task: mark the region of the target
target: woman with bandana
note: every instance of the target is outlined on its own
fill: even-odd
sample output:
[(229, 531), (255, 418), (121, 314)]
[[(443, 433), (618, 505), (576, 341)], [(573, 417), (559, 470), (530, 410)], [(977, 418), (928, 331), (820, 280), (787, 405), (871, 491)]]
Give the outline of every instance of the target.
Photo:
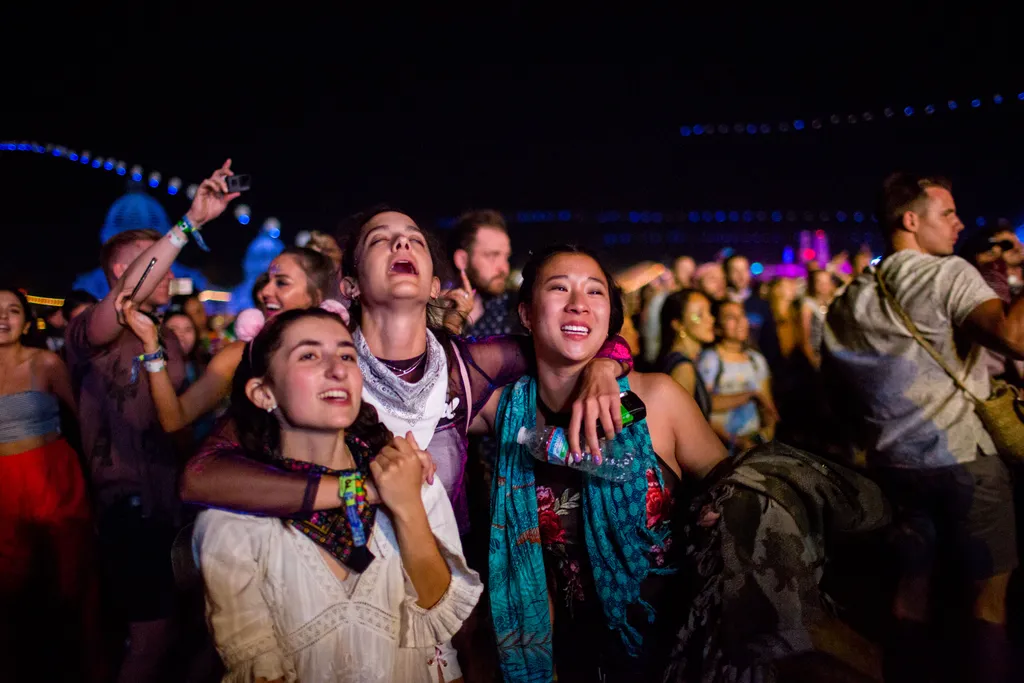
[(301, 520), (284, 520), (211, 510), (200, 514), (193, 540), (206, 586), (210, 624), (230, 682), (343, 680), (364, 683), (436, 683), (446, 668), (435, 647), (451, 638), (471, 612), (483, 590), (478, 575), (466, 566), (452, 508), (439, 482), (422, 487), (422, 464), (411, 441), (396, 437), (377, 420), (376, 411), (361, 400), (362, 380), (353, 339), (339, 316), (315, 309), (290, 311), (273, 318), (251, 343), (247, 366), (235, 375), (231, 414), (246, 456), (288, 471), (330, 473), (344, 483), (345, 507)]

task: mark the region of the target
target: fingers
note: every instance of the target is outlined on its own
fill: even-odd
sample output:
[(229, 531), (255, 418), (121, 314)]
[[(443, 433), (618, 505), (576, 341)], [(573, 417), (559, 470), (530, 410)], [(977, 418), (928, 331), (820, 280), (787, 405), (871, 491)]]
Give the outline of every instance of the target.
[(597, 424), (600, 414), (600, 404), (596, 398), (586, 399), (584, 411), (584, 434), (587, 446), (587, 450), (594, 458), (599, 465), (601, 461), (601, 452), (597, 430)]
[(413, 432), (409, 431), (406, 435), (405, 439), (412, 449), (416, 451), (421, 450), (414, 436)]
[(224, 163), (221, 168), (220, 170), (225, 171), (230, 174), (231, 174), (231, 167), (232, 161), (229, 157)]
[(582, 431), (582, 426), (584, 414), (584, 402), (580, 399), (576, 399), (572, 405), (571, 416), (567, 432), (569, 451), (570, 458), (577, 458), (582, 451), (580, 441), (580, 435)]
[(462, 286), (467, 293), (470, 293), (474, 290), (465, 270), (466, 269), (460, 269), (460, 274), (462, 282)]

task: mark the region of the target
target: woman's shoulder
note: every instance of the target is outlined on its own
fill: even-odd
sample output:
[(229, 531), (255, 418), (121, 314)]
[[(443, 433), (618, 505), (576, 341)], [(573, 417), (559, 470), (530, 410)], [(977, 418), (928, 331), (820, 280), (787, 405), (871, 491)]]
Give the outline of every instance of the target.
[(663, 401), (671, 402), (677, 400), (682, 396), (686, 396), (685, 390), (669, 375), (662, 373), (647, 373), (633, 371), (628, 377), (631, 390), (648, 406), (655, 405)]
[(50, 371), (64, 367), (64, 361), (55, 353), (49, 350), (32, 348), (26, 348), (25, 351), (29, 354), (27, 360), (33, 373), (49, 373)]
[(247, 544), (252, 538), (272, 532), (273, 528), (281, 525), (281, 520), (277, 518), (256, 516), (215, 509), (206, 509), (198, 515), (194, 524), (192, 537), (194, 546), (198, 548), (212, 544), (219, 545), (226, 542), (237, 544)]

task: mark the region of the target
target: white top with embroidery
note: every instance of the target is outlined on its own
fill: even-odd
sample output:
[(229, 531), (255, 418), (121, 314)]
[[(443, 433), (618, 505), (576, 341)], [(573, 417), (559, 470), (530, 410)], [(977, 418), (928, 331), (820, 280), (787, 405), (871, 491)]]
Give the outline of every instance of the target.
[(472, 611), (483, 589), (478, 575), (466, 565), (452, 508), (442, 485), (436, 480), (421, 493), (430, 524), (452, 576), (448, 590), (435, 606), (425, 610), (416, 604), (417, 594), (402, 564), (395, 532), (388, 514), (379, 508), (369, 545), (376, 558), (362, 575), (352, 573), (342, 582), (332, 571), (315, 543), (282, 520), (208, 510), (198, 515), (192, 543), (206, 584), (208, 614), (218, 650), (228, 671), (223, 681), (249, 683), (259, 677), (306, 683), (321, 681), (352, 683), (437, 683), (438, 654), (446, 681), (461, 675), (455, 657), (445, 657), (448, 642)]

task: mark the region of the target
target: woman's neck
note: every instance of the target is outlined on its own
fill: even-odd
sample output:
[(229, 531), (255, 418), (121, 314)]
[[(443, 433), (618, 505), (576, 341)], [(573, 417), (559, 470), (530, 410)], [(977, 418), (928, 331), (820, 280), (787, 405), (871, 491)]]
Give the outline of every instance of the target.
[(411, 310), (397, 310), (389, 308), (371, 311), (363, 310), (360, 323), (360, 330), (372, 354), (378, 358), (390, 360), (405, 360), (417, 357), (426, 352), (427, 336), (426, 311), (418, 307)]
[(23, 347), (20, 341), (11, 344), (0, 346), (0, 367), (12, 367), (21, 363), (21, 352)]
[(732, 353), (742, 353), (744, 350), (744, 342), (740, 341), (726, 339), (722, 339), (718, 345), (721, 350)]
[(336, 470), (343, 470), (355, 467), (355, 461), (345, 441), (345, 431), (315, 431), (283, 428), (281, 432), (281, 454), (284, 458), (312, 463)]
[(700, 342), (689, 336), (677, 336), (676, 340), (671, 349), (673, 351), (679, 352), (686, 357), (693, 359), (700, 353), (702, 346)]
[(559, 367), (548, 364), (538, 358), (537, 367), (538, 391), (539, 397), (543, 404), (556, 413), (566, 412), (576, 393), (581, 374), (586, 364), (579, 364)]

